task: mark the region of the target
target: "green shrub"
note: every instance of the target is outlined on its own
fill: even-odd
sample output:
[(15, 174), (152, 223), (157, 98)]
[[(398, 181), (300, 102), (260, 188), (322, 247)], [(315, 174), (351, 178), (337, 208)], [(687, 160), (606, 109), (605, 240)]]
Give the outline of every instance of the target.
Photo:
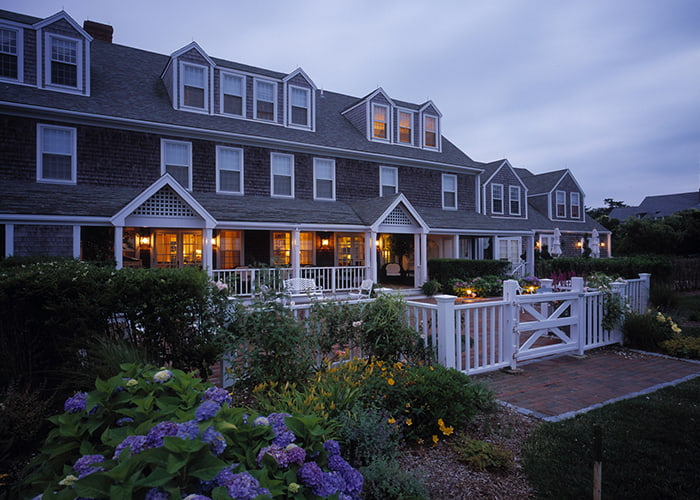
[(674, 333), (680, 333), (680, 329), (670, 316), (666, 316), (660, 312), (653, 312), (649, 311), (642, 314), (634, 313), (630, 313), (626, 315), (622, 328), (624, 336), (624, 343), (629, 347), (650, 351), (659, 351), (661, 348), (661, 343), (670, 339)]
[(449, 285), (449, 281), (453, 279), (465, 281), (480, 276), (492, 275), (501, 276), (505, 275), (510, 265), (509, 261), (497, 260), (446, 259), (429, 259), (428, 264), (428, 274), (431, 279), (440, 282), (445, 293), (448, 293)]
[[(51, 431), (24, 484), (25, 495), (43, 494), (61, 499), (79, 497), (116, 498), (141, 498), (159, 493), (176, 499), (194, 493), (204, 493), (214, 498), (242, 497), (235, 491), (245, 481), (258, 493), (277, 498), (305, 499), (345, 492), (349, 498), (358, 499), (362, 486), (362, 476), (339, 456), (340, 448), (330, 437), (318, 416), (293, 416), (277, 413), (262, 417), (248, 410), (230, 407), (231, 396), (224, 390), (212, 387), (181, 371), (125, 365), (123, 372), (107, 380), (97, 380), (96, 389), (88, 393), (79, 393), (67, 400), (64, 413), (50, 418), (56, 428)], [(331, 471), (342, 476), (345, 481), (340, 490), (333, 486)]]
[(511, 452), (490, 442), (472, 439), (467, 436), (461, 436), (450, 444), (453, 450), (458, 453), (459, 460), (473, 467), (481, 470), (492, 469), (498, 469), (507, 470), (512, 468), (514, 463), (514, 458)]
[(365, 479), (363, 495), (364, 500), (429, 500), (429, 493), (419, 473), (407, 471), (401, 468), (397, 461), (381, 459), (372, 462), (369, 466), (360, 469)]
[(684, 335), (680, 333), (674, 333), (670, 339), (661, 342), (660, 346), (664, 352), (672, 356), (687, 359), (700, 359), (700, 337), (695, 337)]
[(625, 279), (636, 279), (640, 273), (651, 273), (653, 281), (670, 283), (673, 271), (673, 262), (669, 257), (655, 256), (634, 256), (632, 257), (617, 257), (602, 259), (595, 259), (580, 257), (560, 257), (550, 260), (541, 260), (536, 263), (536, 275), (540, 278), (554, 278), (559, 275), (585, 277), (593, 273), (598, 272), (612, 276), (620, 276)]
[(442, 286), (439, 281), (434, 279), (424, 283), (421, 287), (421, 291), (428, 296), (432, 296), (440, 292), (442, 288)]
[(389, 423), (391, 416), (386, 410), (367, 407), (358, 404), (339, 416), (338, 440), (343, 444), (349, 462), (356, 467), (367, 466), (376, 460), (393, 460), (398, 456), (401, 438), (401, 433), (398, 425)]
[(321, 353), (328, 354), (338, 350), (344, 350), (349, 344), (356, 345), (360, 344), (360, 323), (362, 319), (362, 304), (348, 302), (328, 301), (318, 301), (313, 303), (307, 323), (309, 333), (312, 337), (312, 341)]

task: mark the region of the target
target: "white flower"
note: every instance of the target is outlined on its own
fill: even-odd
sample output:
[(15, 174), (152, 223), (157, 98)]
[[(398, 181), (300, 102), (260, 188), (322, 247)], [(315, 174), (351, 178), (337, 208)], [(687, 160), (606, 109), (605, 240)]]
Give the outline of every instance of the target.
[(68, 475), (58, 483), (61, 486), (72, 486), (78, 479), (79, 478), (71, 474), (69, 475)]
[(263, 416), (258, 416), (254, 421), (254, 425), (257, 426), (266, 426), (270, 425), (268, 418)]
[(361, 326), (362, 325), (362, 321), (354, 321), (352, 324), (353, 327), (356, 328)]
[(164, 369), (154, 374), (153, 379), (155, 382), (162, 383), (166, 382), (171, 379), (173, 375), (171, 371), (166, 369)]

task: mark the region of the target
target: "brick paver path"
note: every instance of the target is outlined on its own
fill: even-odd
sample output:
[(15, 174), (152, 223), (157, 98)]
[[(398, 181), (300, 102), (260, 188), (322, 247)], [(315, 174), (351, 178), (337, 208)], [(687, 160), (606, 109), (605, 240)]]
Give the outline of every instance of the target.
[(584, 358), (567, 355), (520, 364), (521, 373), (512, 374), (501, 371), (477, 376), (473, 379), (485, 381), (495, 393), (496, 398), (525, 412), (546, 420), (559, 420), (598, 407), (603, 404), (649, 392), (700, 375), (700, 362), (685, 361), (626, 350), (618, 347), (589, 350)]

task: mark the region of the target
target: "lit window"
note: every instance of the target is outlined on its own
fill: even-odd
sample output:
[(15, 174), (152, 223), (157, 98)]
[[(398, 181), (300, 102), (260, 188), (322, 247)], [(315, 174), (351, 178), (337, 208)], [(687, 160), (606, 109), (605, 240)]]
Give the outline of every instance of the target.
[(301, 232), (300, 234), (299, 255), (300, 253), (300, 265), (305, 266), (310, 266), (314, 264), (314, 233), (310, 232)]
[(437, 148), (437, 118), (433, 116), (426, 115), (424, 118), (424, 144), (426, 147)]
[(576, 219), (580, 218), (580, 193), (576, 192), (570, 192), (570, 211), (571, 217)]
[(289, 111), (290, 119), (290, 123), (294, 125), (305, 126), (303, 127), (309, 126), (310, 122), (309, 116), (310, 114), (310, 91), (307, 89), (296, 87), (290, 87), (290, 106)]
[(492, 213), (499, 214), (503, 214), (503, 202), (504, 204), (503, 195), (503, 185), (499, 184), (492, 184), (491, 194), (492, 202)]
[(288, 266), (291, 262), (291, 234), (288, 232), (273, 232), (273, 247), (272, 266)]
[(217, 191), (223, 192), (243, 194), (243, 153), (242, 149), (220, 146), (216, 146), (217, 182)]
[(273, 153), (271, 155), (271, 182), (272, 186), (271, 191), (273, 197), (294, 197), (294, 191), (293, 187), (294, 183), (294, 158), (292, 155)]
[(218, 268), (223, 269), (232, 269), (241, 265), (241, 231), (233, 231), (223, 230), (219, 232), (217, 239), (218, 245)]
[(399, 111), (399, 142), (406, 144), (412, 144), (413, 140), (413, 133), (412, 128), (413, 114), (408, 112)]
[(204, 67), (187, 64), (182, 64), (182, 80), (183, 84), (182, 89), (182, 105), (186, 107), (201, 109), (206, 109), (206, 71)]
[(556, 217), (566, 217), (566, 191), (556, 191)]
[(380, 196), (390, 196), (398, 192), (398, 172), (397, 168), (391, 167), (386, 167), (382, 166), (380, 170)]
[(77, 40), (75, 40), (50, 36), (50, 51), (49, 82), (53, 85), (68, 87), (78, 88), (78, 77), (79, 45)]
[(457, 178), (455, 175), (447, 174), (442, 174), (442, 198), (443, 208), (448, 209), (457, 209)]
[(161, 174), (168, 173), (186, 189), (190, 189), (191, 183), (191, 168), (192, 164), (191, 143), (180, 141), (167, 140), (163, 139), (161, 142)]
[(509, 210), (511, 215), (520, 215), (520, 186), (509, 186)]
[(76, 129), (72, 128), (43, 125), (39, 124), (37, 130), (37, 142), (38, 146), (37, 165), (37, 180), (62, 183), (75, 183), (77, 166), (76, 153)]
[(316, 199), (335, 200), (335, 160), (314, 158), (314, 198)]
[(18, 41), (18, 35), (21, 39), (20, 31), (4, 28), (0, 28), (0, 78), (15, 80), (20, 80), (21, 67), (20, 66), (20, 54), (21, 47)]
[(257, 119), (275, 121), (276, 85), (275, 83), (264, 81), (256, 81), (255, 88), (255, 102), (256, 110), (255, 115)]
[(244, 88), (244, 82), (243, 77), (226, 73), (222, 73), (222, 113), (239, 116), (243, 116)]
[(388, 139), (388, 107), (383, 105), (373, 104), (372, 107), (373, 138), (380, 139)]

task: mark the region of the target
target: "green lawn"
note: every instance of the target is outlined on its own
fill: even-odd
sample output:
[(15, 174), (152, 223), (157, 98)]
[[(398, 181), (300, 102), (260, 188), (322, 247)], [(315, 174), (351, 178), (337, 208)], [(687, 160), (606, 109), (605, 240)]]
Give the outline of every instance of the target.
[(542, 424), (528, 440), (524, 454), (526, 471), (532, 484), (541, 499), (581, 499), (592, 498), (593, 473), (593, 427), (597, 424), (603, 428), (603, 477), (602, 497), (606, 499), (700, 499), (700, 376), (690, 381), (646, 395), (606, 406), (566, 421)]

